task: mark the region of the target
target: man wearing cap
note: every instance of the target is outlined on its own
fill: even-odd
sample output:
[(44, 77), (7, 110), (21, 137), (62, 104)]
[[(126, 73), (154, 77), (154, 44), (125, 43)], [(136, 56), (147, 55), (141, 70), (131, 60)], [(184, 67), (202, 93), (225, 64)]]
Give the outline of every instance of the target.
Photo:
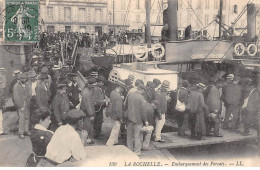
[(18, 75), (22, 74), (21, 73), (20, 70), (15, 70), (13, 73), (14, 80), (11, 81), (9, 89), (10, 94), (13, 94), (13, 89), (15, 84), (17, 83), (18, 79)]
[(29, 130), (29, 113), (27, 110), (27, 103), (26, 97), (27, 99), (25, 84), (27, 79), (27, 75), (24, 73), (23, 73), (18, 76), (18, 80), (13, 89), (13, 97), (14, 103), (17, 108), (17, 110), (19, 117), (19, 126), (18, 133), (19, 131), (19, 136), (22, 140), (24, 137), (24, 135), (30, 135)]
[(89, 136), (88, 135), (89, 141), (89, 143), (93, 143), (93, 123), (95, 114), (95, 110), (93, 96), (93, 85), (97, 84), (96, 83), (96, 79), (94, 78), (90, 78), (89, 77), (88, 82), (85, 87), (81, 93), (82, 99), (81, 103), (80, 108), (86, 115), (86, 116), (84, 119), (84, 129), (88, 132)]
[(156, 92), (161, 84), (161, 81), (159, 79), (155, 78), (153, 79), (154, 87), (154, 88)]
[(68, 89), (67, 89), (69, 100), (72, 104), (72, 108), (76, 108), (79, 105), (80, 101), (80, 94), (81, 90), (78, 85), (77, 82), (77, 76), (79, 76), (75, 73), (69, 73), (68, 76), (69, 77), (71, 81), (68, 84)]
[(123, 104), (123, 100), (121, 96), (124, 89), (125, 84), (121, 81), (120, 80), (116, 82), (116, 86), (115, 90), (112, 91), (110, 95), (110, 102), (109, 107), (111, 107), (107, 109), (111, 109), (108, 114), (107, 116), (109, 116), (112, 120), (112, 128), (110, 136), (106, 144), (108, 146), (112, 146), (116, 144), (118, 144), (118, 139), (120, 128), (123, 118), (123, 107), (122, 109)]
[(40, 74), (38, 78), (39, 78), (39, 82), (37, 82), (36, 89), (36, 98), (37, 106), (38, 104), (39, 108), (42, 108), (49, 109), (50, 107), (49, 105), (51, 94), (50, 90), (47, 84), (49, 83), (48, 76), (45, 74)]
[[(183, 111), (185, 112), (180, 112), (176, 110), (176, 118), (178, 125), (178, 135), (183, 136), (185, 136), (185, 131), (189, 129), (188, 128), (189, 114), (187, 110)], [(190, 92), (188, 89), (189, 87), (189, 82), (186, 80), (182, 80), (179, 85), (178, 91), (177, 92), (178, 100), (186, 105), (188, 104), (188, 96)]]
[(200, 84), (197, 84), (194, 90), (192, 90), (188, 98), (188, 103), (190, 110), (189, 120), (191, 131), (191, 138), (194, 139), (201, 140), (206, 138), (201, 137), (205, 135), (206, 135), (205, 116), (204, 118), (205, 113), (208, 114), (208, 109), (204, 101), (204, 99), (203, 92), (206, 86), (202, 83), (198, 83)]
[(127, 99), (129, 94), (133, 92), (136, 92), (137, 91), (137, 87), (139, 84), (143, 84), (144, 86), (144, 82), (142, 80), (138, 79), (137, 79), (135, 83), (135, 86), (130, 89), (127, 94), (125, 98), (124, 105), (124, 106), (127, 110)]
[[(157, 116), (160, 111), (158, 110), (159, 102), (157, 100), (153, 100), (153, 101), (150, 102), (152, 103), (146, 102), (145, 104), (147, 119), (149, 125), (149, 129), (148, 127), (143, 133), (144, 133), (144, 138), (142, 150), (149, 150), (149, 144), (151, 139), (152, 133), (154, 129), (155, 125), (155, 116)], [(144, 127), (143, 129), (145, 129)]]
[(51, 130), (55, 131), (61, 125), (66, 123), (67, 116), (69, 109), (69, 101), (68, 96), (66, 90), (66, 86), (67, 86), (66, 82), (61, 82), (57, 87), (58, 90), (52, 102), (53, 115), (52, 120), (53, 125), (52, 127), (53, 129)]
[(93, 89), (93, 96), (95, 107), (94, 127), (94, 137), (97, 138), (98, 138), (101, 133), (102, 126), (103, 120), (103, 110), (106, 106), (107, 99), (106, 98), (105, 93), (104, 86), (106, 82), (106, 79), (101, 75), (99, 75), (97, 79), (97, 84)]
[(31, 123), (34, 116), (31, 115), (33, 115), (35, 110), (36, 110), (38, 106), (37, 107), (36, 96), (36, 90), (35, 90), (37, 85), (37, 81), (36, 80), (37, 74), (33, 71), (29, 71), (29, 79), (26, 83), (26, 87), (27, 103), (27, 111), (29, 112), (30, 118), (30, 129), (33, 128)]
[(211, 114), (207, 121), (206, 120), (207, 128), (207, 132), (206, 130), (207, 135), (209, 135), (211, 127), (215, 128), (214, 129), (214, 136), (218, 137), (222, 137), (222, 135), (220, 135), (219, 130), (220, 121), (221, 107), (220, 93), (218, 88), (216, 85), (216, 81), (212, 80), (210, 81), (210, 85), (208, 86), (206, 91), (208, 91), (206, 95), (204, 95), (206, 104), (208, 107), (209, 111)]
[(224, 102), (226, 108), (226, 112), (223, 127), (224, 129), (228, 129), (229, 128), (228, 124), (230, 120), (231, 122), (231, 129), (233, 130), (237, 130), (237, 123), (240, 106), (242, 102), (241, 91), (242, 91), (240, 85), (238, 84), (239, 80), (238, 77), (234, 77), (234, 76), (235, 75), (231, 74), (227, 76), (227, 81), (229, 82), (223, 89), (222, 98)]
[(158, 142), (164, 142), (164, 141), (161, 137), (161, 131), (165, 123), (165, 115), (167, 111), (168, 96), (167, 92), (169, 88), (170, 84), (170, 82), (166, 80), (164, 80), (160, 88), (156, 91), (156, 95), (155, 98), (159, 103), (159, 107), (161, 112), (161, 116), (156, 116), (155, 120), (156, 124), (155, 129), (155, 141)]
[[(46, 81), (46, 85), (47, 85), (49, 89), (52, 81), (51, 76), (47, 73), (49, 73), (49, 69), (47, 67), (43, 67), (41, 70), (40, 74), (45, 75), (47, 75), (48, 78), (49, 79), (45, 80)], [(38, 78), (39, 80), (39, 77)]]
[(145, 86), (143, 84), (139, 84), (137, 87), (137, 91), (130, 93), (129, 92), (127, 104), (128, 104), (127, 116), (128, 120), (127, 127), (127, 147), (138, 155), (140, 155), (141, 150), (142, 146), (142, 135), (141, 131), (144, 122), (147, 127), (148, 123), (145, 108), (145, 102), (146, 102), (142, 94), (145, 90)]
[(83, 128), (83, 119), (85, 115), (84, 112), (78, 109), (73, 109), (68, 112), (68, 118), (67, 120), (68, 124), (60, 126), (55, 132), (52, 138), (47, 147), (45, 156), (45, 160), (48, 162), (54, 162), (56, 165), (62, 163), (66, 161), (74, 161), (85, 160), (86, 158), (86, 154), (84, 146), (79, 135), (76, 131), (76, 129), (82, 130)]

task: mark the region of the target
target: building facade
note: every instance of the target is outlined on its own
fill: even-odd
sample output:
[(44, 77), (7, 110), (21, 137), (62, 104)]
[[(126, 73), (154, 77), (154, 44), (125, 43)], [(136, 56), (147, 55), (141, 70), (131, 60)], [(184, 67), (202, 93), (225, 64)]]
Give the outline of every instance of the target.
[[(140, 29), (144, 30), (144, 27), (146, 23), (146, 11), (145, 0), (108, 0), (108, 14), (109, 26), (110, 28), (115, 27), (117, 31), (121, 29)], [(162, 13), (163, 9), (162, 8), (163, 0), (150, 0), (151, 4), (150, 17), (151, 26), (157, 25), (161, 25), (162, 27)], [(153, 33), (153, 29), (151, 29), (151, 33)]]
[(91, 33), (89, 34), (98, 33), (102, 33), (107, 32), (108, 28), (107, 5), (107, 0), (40, 0), (40, 16), (43, 21), (42, 31), (51, 32), (64, 32), (69, 31), (74, 32)]

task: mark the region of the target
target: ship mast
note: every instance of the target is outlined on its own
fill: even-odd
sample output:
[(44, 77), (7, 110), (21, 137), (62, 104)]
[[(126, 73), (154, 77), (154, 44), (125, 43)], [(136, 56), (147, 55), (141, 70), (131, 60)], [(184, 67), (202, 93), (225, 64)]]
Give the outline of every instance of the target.
[(150, 15), (151, 1), (149, 0), (145, 0), (146, 14), (146, 33), (147, 47), (150, 48), (151, 48), (151, 36), (150, 21)]
[(219, 18), (219, 39), (221, 39), (222, 31), (222, 18), (223, 4), (223, 0), (220, 0), (220, 5)]

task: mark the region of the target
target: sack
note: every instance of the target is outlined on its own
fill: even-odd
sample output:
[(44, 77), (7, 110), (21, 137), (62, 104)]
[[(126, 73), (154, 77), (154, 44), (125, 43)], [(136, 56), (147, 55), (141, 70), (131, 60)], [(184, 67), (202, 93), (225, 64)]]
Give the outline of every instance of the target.
[(112, 103), (109, 103), (107, 108), (106, 109), (106, 117), (110, 117), (112, 113)]
[(177, 101), (175, 109), (176, 110), (180, 112), (184, 112), (186, 108), (186, 107), (185, 103), (183, 103), (178, 100)]
[(175, 110), (179, 111), (180, 112), (184, 112), (186, 108), (186, 107), (185, 103), (180, 102), (179, 99), (179, 91), (178, 89), (177, 96), (177, 100)]

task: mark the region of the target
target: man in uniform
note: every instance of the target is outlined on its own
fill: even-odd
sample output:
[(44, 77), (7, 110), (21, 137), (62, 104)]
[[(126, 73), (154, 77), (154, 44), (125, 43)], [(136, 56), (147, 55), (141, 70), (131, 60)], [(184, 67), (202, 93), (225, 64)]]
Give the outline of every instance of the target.
[(27, 110), (26, 105), (26, 97), (27, 97), (26, 93), (25, 84), (27, 79), (27, 75), (24, 73), (23, 73), (18, 76), (18, 80), (13, 89), (13, 97), (14, 103), (17, 108), (17, 110), (19, 117), (19, 131), (18, 129), (19, 134), (19, 138), (24, 139), (24, 135), (30, 135), (29, 130), (29, 113)]
[(145, 90), (145, 86), (143, 84), (139, 84), (137, 87), (137, 91), (130, 93), (129, 92), (127, 104), (128, 102), (127, 119), (128, 117), (127, 129), (127, 147), (138, 155), (140, 155), (142, 146), (142, 135), (141, 131), (144, 122), (147, 127), (148, 123), (145, 108), (145, 102), (146, 102), (142, 94)]
[(155, 123), (156, 121), (155, 134), (155, 141), (158, 142), (164, 142), (164, 141), (161, 137), (161, 131), (165, 123), (165, 115), (167, 111), (167, 104), (169, 99), (168, 96), (167, 92), (169, 88), (170, 84), (170, 82), (166, 80), (164, 80), (160, 88), (156, 91), (156, 95), (155, 99), (159, 102), (159, 107), (161, 112), (161, 116), (157, 117), (156, 118)]
[(61, 125), (66, 123), (66, 120), (69, 109), (69, 101), (68, 96), (66, 90), (66, 86), (67, 86), (66, 82), (61, 82), (57, 87), (58, 90), (52, 102), (53, 115), (52, 116), (53, 129), (51, 130), (55, 131)]
[(88, 143), (94, 144), (93, 137), (93, 123), (95, 114), (95, 110), (93, 96), (93, 91), (91, 86), (93, 86), (93, 84), (96, 84), (96, 80), (95, 78), (91, 78), (87, 80), (89, 81), (88, 82), (85, 87), (82, 91), (81, 93), (82, 99), (80, 108), (86, 115), (86, 117), (84, 119), (84, 126), (83, 128), (87, 131), (89, 135), (88, 136)]
[(69, 82), (67, 91), (68, 93), (69, 101), (70, 101), (72, 105), (71, 109), (74, 108), (75, 108), (79, 105), (80, 101), (80, 96), (79, 98), (81, 90), (78, 85), (77, 82), (77, 76), (79, 76), (75, 73), (69, 73), (68, 76), (70, 78), (70, 82)]
[(101, 88), (104, 88), (105, 82), (106, 84), (106, 80), (103, 76), (99, 75), (97, 79), (97, 84), (93, 89), (93, 97), (95, 105), (95, 110), (94, 127), (94, 137), (97, 138), (98, 138), (101, 133), (102, 126), (103, 120), (103, 109), (105, 108), (107, 100), (106, 101), (105, 91)]

